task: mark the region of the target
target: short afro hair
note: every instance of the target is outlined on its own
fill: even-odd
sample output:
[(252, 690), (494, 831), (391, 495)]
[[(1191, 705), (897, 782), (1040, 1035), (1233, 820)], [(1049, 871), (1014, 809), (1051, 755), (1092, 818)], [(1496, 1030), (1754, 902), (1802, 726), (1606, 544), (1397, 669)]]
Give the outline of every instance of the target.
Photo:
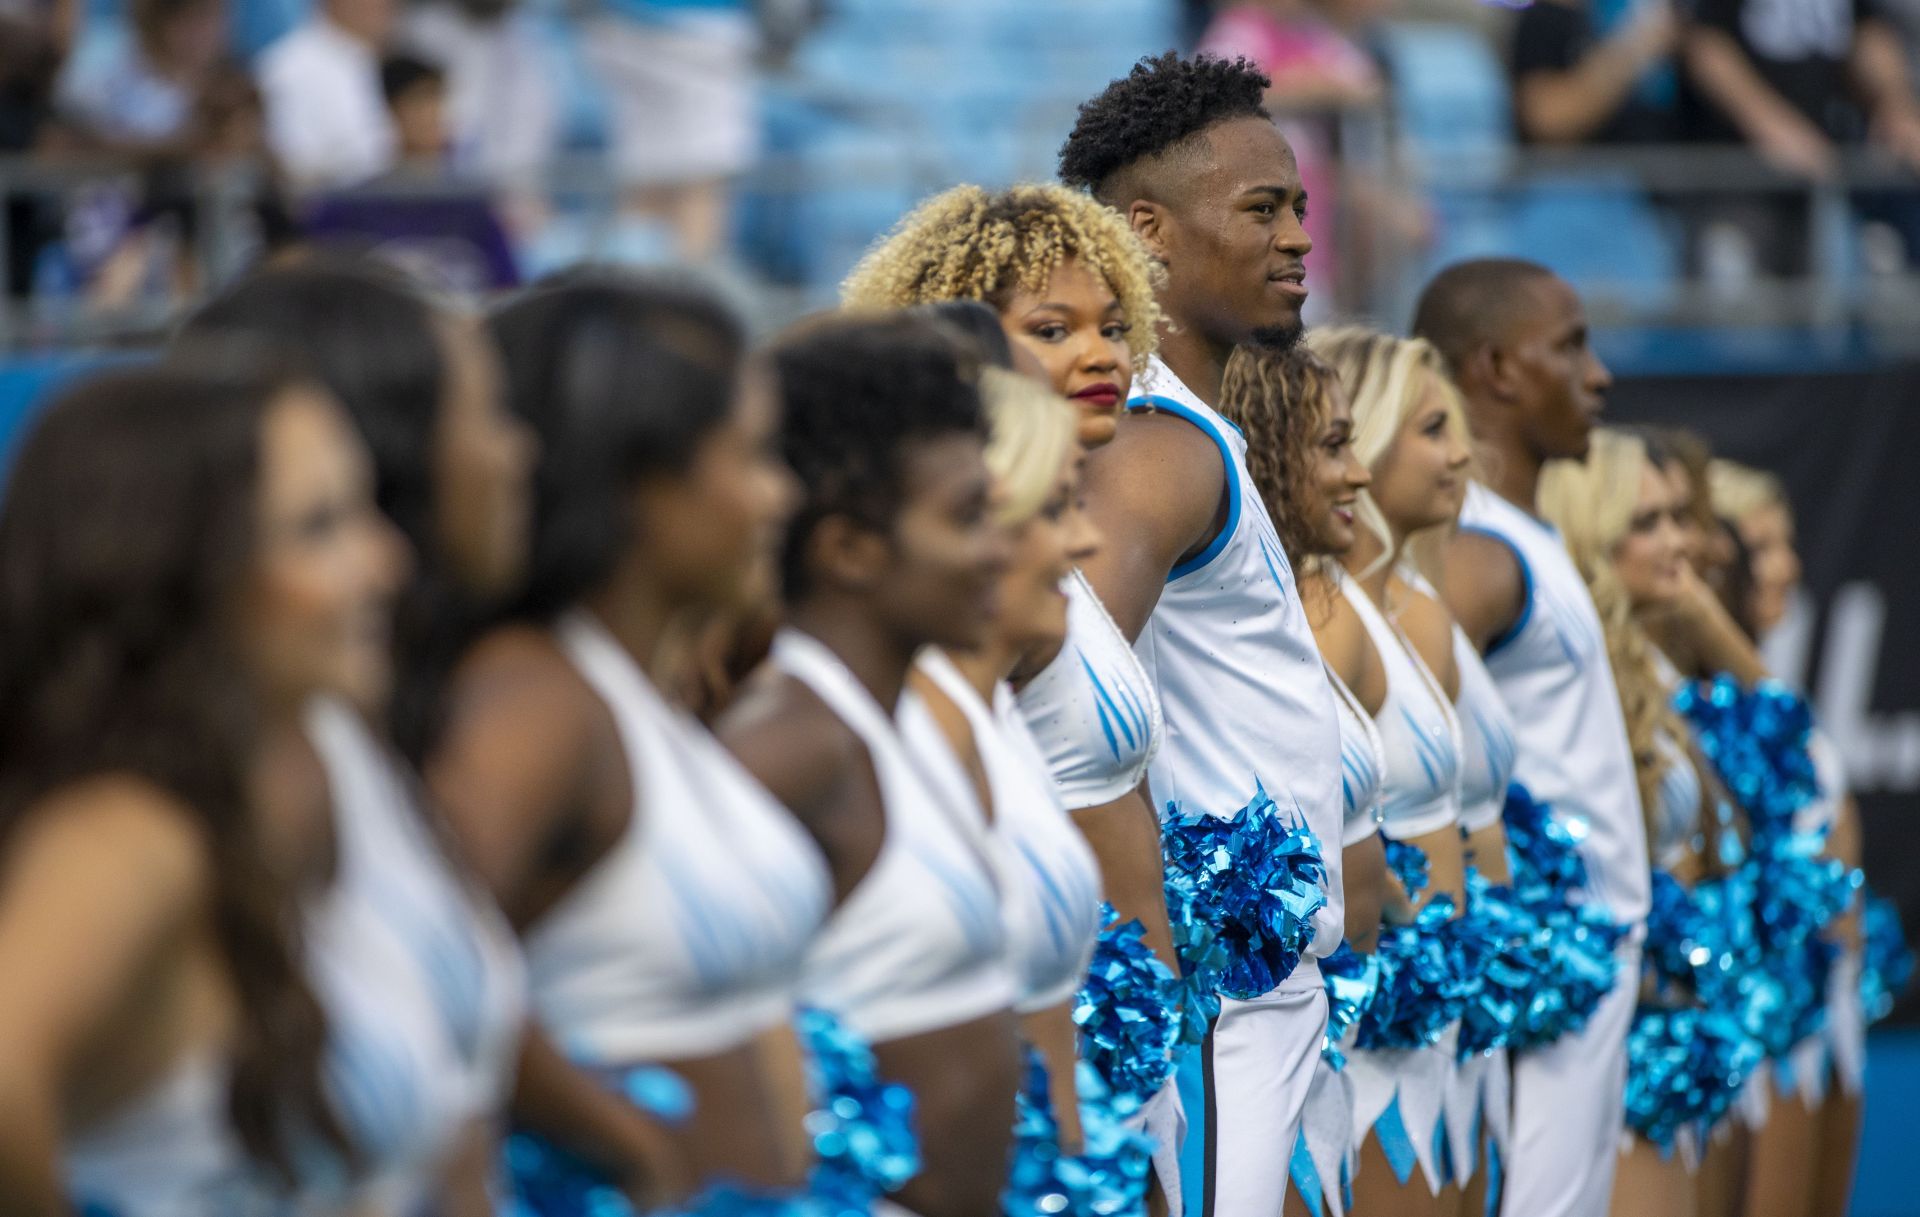
[(790, 604), (811, 591), (812, 575), (806, 561), (808, 542), (823, 519), (840, 514), (876, 531), (890, 532), (908, 495), (905, 462), (912, 448), (957, 434), (988, 438), (987, 422), (978, 384), (981, 368), (977, 351), (947, 324), (906, 312), (832, 315), (799, 324), (774, 343), (770, 353), (784, 403), (783, 454), (803, 488), (802, 501), (789, 522), (781, 562), (783, 593)]
[(1271, 80), (1246, 59), (1227, 60), (1203, 55), (1186, 60), (1170, 50), (1156, 58), (1142, 58), (1126, 77), (1114, 81), (1098, 96), (1079, 107), (1078, 118), (1059, 154), (1060, 179), (1103, 198), (1114, 175), (1149, 157), (1157, 156), (1222, 122), (1245, 117), (1268, 117), (1263, 100)]

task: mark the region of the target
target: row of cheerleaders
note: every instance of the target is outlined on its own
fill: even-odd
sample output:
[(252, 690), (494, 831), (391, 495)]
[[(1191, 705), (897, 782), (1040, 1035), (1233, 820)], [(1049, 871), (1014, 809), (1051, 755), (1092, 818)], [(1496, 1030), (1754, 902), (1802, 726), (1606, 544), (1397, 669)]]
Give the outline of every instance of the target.
[[(1321, 963), (1331, 1010), (1322, 1058), (1338, 1073), (1349, 1051), (1431, 1048), (1454, 1037), (1459, 1061), (1542, 1046), (1580, 1029), (1615, 985), (1639, 983), (1642, 992), (1630, 1034), (1624, 1126), (1667, 1152), (1696, 1153), (1769, 1065), (1785, 1072), (1841, 1005), (1883, 1019), (1915, 968), (1893, 905), (1866, 890), (1863, 873), (1825, 855), (1824, 827), (1795, 827), (1822, 794), (1809, 746), (1813, 721), (1805, 700), (1771, 681), (1750, 689), (1727, 677), (1681, 688), (1675, 703), (1724, 787), (1715, 867), (1691, 887), (1656, 868), (1641, 978), (1617, 975), (1615, 948), (1626, 931), (1585, 900), (1580, 821), (1556, 815), (1515, 783), (1503, 808), (1512, 883), (1497, 886), (1469, 872), (1467, 907), (1459, 917), (1445, 895), (1427, 902), (1409, 924), (1384, 927), (1375, 951), (1362, 957), (1344, 947)], [(1063, 1155), (1042, 1068), (1032, 1062), (1019, 1100), (1014, 1162), (1002, 1207), (1012, 1217), (1144, 1215), (1153, 1149), (1136, 1116), (1170, 1078), (1179, 1054), (1202, 1040), (1223, 996), (1248, 999), (1270, 992), (1297, 967), (1324, 899), (1320, 844), (1307, 829), (1287, 825), (1264, 794), (1232, 817), (1174, 813), (1165, 821), (1166, 897), (1183, 973), (1176, 979), (1144, 943), (1138, 921), (1108, 924), (1075, 1004), (1083, 1152)], [(864, 1214), (913, 1177), (920, 1162), (910, 1092), (878, 1078), (871, 1052), (826, 1013), (808, 1009), (798, 1019), (816, 1105), (807, 1125), (818, 1162), (805, 1195), (773, 1198), (727, 1187), (703, 1195), (692, 1212), (847, 1217)], [(604, 1217), (630, 1212), (619, 1192), (539, 1139), (521, 1134), (507, 1148), (523, 1214), (575, 1213)], [(621, 1081), (634, 1103), (668, 1120), (684, 1114), (691, 1100), (671, 1072), (640, 1068)], [(1388, 863), (1411, 894), (1424, 887), (1425, 859), (1415, 847), (1390, 842)], [(1858, 971), (1842, 968), (1836, 921), (1856, 906), (1863, 914)], [(1318, 1180), (1310, 1163), (1295, 1162), (1308, 1205), (1319, 1212), (1328, 1186), (1347, 1186), (1353, 1153), (1336, 1180)], [(1857, 984), (1858, 1007), (1836, 997), (1835, 983)]]

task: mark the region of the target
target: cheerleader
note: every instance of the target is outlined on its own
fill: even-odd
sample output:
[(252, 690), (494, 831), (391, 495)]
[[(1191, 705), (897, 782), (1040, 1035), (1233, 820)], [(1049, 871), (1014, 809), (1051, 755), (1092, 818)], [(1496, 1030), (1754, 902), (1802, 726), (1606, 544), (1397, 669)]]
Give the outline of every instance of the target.
[[(801, 1126), (808, 1100), (794, 1020), (800, 964), (828, 908), (830, 875), (803, 829), (649, 678), (651, 667), (715, 616), (762, 604), (771, 591), (774, 537), (795, 496), (774, 448), (779, 411), (765, 369), (746, 362), (741, 328), (720, 305), (694, 291), (587, 272), (508, 302), (490, 321), (505, 366), (508, 406), (540, 439), (530, 565), (512, 613), (468, 650), (455, 672), (428, 774), (477, 870), (523, 936), (535, 1015), (555, 1044), (620, 1098), (667, 1124), (675, 1157), (696, 1190), (695, 1210), (736, 1193), (785, 1195), (803, 1186), (811, 1157)], [(620, 1211), (620, 1197), (645, 1195), (633, 1160), (524, 1136), (508, 1155), (523, 1208), (539, 1214)]]
[[(1424, 656), (1395, 621), (1412, 592), (1397, 568), (1410, 537), (1453, 520), (1471, 458), (1464, 418), (1436, 353), (1429, 345), (1352, 328), (1311, 334), (1308, 345), (1334, 368), (1352, 402), (1354, 455), (1369, 466), (1374, 482), (1356, 501), (1357, 535), (1333, 576), (1342, 597), (1380, 656), (1387, 691), (1376, 720), (1384, 755), (1380, 827), (1403, 905), (1394, 939), (1428, 956), (1455, 935), (1451, 922), (1467, 910), (1466, 865), (1460, 818), (1461, 729), (1453, 708), (1458, 679), (1450, 639)], [(1371, 1021), (1363, 1018), (1359, 1050), (1352, 1054), (1355, 1141), (1360, 1158), (1354, 1186), (1354, 1212), (1452, 1212), (1470, 1162), (1455, 1162), (1444, 1116), (1458, 1048), (1461, 976), (1420, 973), (1420, 988), (1407, 983), (1395, 1024), (1370, 1037)], [(1411, 981), (1424, 961), (1408, 956), (1401, 972)], [(1382, 983), (1400, 985), (1391, 957)], [(1456, 970), (1460, 961), (1449, 955), (1440, 971)]]
[(1359, 495), (1372, 483), (1372, 474), (1354, 453), (1352, 409), (1336, 375), (1318, 357), (1301, 349), (1279, 353), (1241, 349), (1230, 362), (1223, 383), (1221, 413), (1248, 438), (1248, 469), (1270, 510), (1288, 558), (1298, 572), (1300, 593), (1337, 697), (1340, 714), (1343, 812), (1342, 863), (1346, 902), (1344, 950), (1322, 964), (1329, 978), (1330, 1024), (1293, 1153), (1287, 1214), (1344, 1214), (1354, 1158), (1352, 1085), (1344, 1070), (1358, 1015), (1378, 973), (1373, 954), (1388, 893), (1387, 866), (1378, 826), (1383, 760), (1380, 734), (1374, 720), (1386, 700), (1386, 678), (1379, 652), (1354, 610), (1337, 591), (1328, 563), (1349, 551), (1356, 542), (1355, 515)]
[[(1166, 916), (1157, 822), (1145, 796), (1146, 772), (1165, 730), (1159, 698), (1134, 652), (1079, 568), (1065, 582), (1070, 617), (1065, 645), (1024, 657), (1013, 673), (1018, 702), (1050, 765), (1059, 795), (1095, 852), (1117, 920), (1103, 937), (1101, 972), (1086, 1011), (1090, 1036), (1109, 1045), (1097, 1054), (1108, 1089), (1145, 1103), (1138, 1118), (1158, 1143), (1154, 1172), (1160, 1191), (1178, 1211), (1178, 1151), (1185, 1124), (1158, 1037), (1168, 1024), (1170, 995), (1163, 974), (1131, 946), (1144, 942), (1167, 970), (1177, 968)], [(1055, 392), (1075, 406), (1081, 448), (1096, 451), (1116, 436), (1135, 366), (1153, 351), (1158, 341), (1154, 267), (1137, 238), (1118, 215), (1087, 195), (1055, 185), (1023, 185), (993, 194), (974, 186), (960, 186), (924, 203), (863, 259), (842, 289), (849, 307), (902, 307), (977, 299), (990, 307), (1011, 344), (1008, 358), (1032, 361)]]
[[(1671, 484), (1638, 437), (1603, 430), (1595, 433), (1587, 460), (1549, 465), (1540, 482), (1542, 515), (1558, 528), (1589, 586), (1606, 635), (1608, 654), (1632, 748), (1656, 883), (1680, 892), (1723, 870), (1723, 857), (1708, 846), (1720, 834), (1709, 787), (1689, 747), (1689, 732), (1671, 706), (1678, 678), (1638, 623), (1645, 614), (1673, 611), (1682, 598), (1686, 571), (1682, 511)], [(1630, 1039), (1626, 1126), (1631, 1136), (1617, 1171), (1612, 1206), (1614, 1214), (1690, 1217), (1698, 1211), (1698, 1189), (1692, 1177), (1707, 1139), (1764, 1053), (1724, 1002), (1726, 990), (1708, 968), (1671, 974), (1669, 957), (1721, 938), (1673, 931), (1666, 900), (1659, 900), (1648, 940), (1649, 979)]]
[(324, 1066), (335, 1012), (319, 1001), (299, 927), (306, 895), (325, 886), (333, 825), (281, 744), (301, 734), (306, 707), (322, 693), (370, 705), (387, 694), (386, 620), (403, 568), (400, 546), (374, 507), (366, 455), (335, 402), (310, 383), (250, 369), (232, 355), (194, 369), (171, 365), (106, 375), (77, 386), (45, 409), (12, 465), (0, 525), (0, 617), (8, 643), (0, 664), (0, 813), (7, 864), (0, 890), (0, 956), (11, 978), (0, 1006), (6, 1100), (0, 1107), (0, 1211), (44, 1217), (76, 1211), (130, 1217), (329, 1211), (324, 1164), (353, 1156), (354, 1110)]
[[(1543, 267), (1514, 260), (1479, 260), (1446, 269), (1423, 291), (1413, 329), (1439, 349), (1460, 391), (1490, 480), (1469, 484), (1457, 534), (1446, 543), (1442, 592), (1447, 607), (1482, 654), (1517, 727), (1516, 780), (1555, 815), (1557, 824), (1582, 824), (1579, 852), (1589, 906), (1629, 929), (1616, 954), (1621, 974), (1638, 975), (1637, 928), (1651, 900), (1645, 839), (1633, 762), (1592, 599), (1557, 536), (1535, 515), (1539, 472), (1549, 461), (1582, 457), (1611, 377), (1588, 346), (1585, 315), (1576, 292)], [(1634, 986), (1616, 984), (1578, 1031), (1516, 1056), (1513, 1067), (1513, 1120), (1503, 1186), (1503, 1211), (1527, 1217), (1597, 1217), (1607, 1210), (1618, 1147), (1626, 1038), (1633, 1012)]]
[(913, 1092), (924, 1166), (885, 1206), (930, 1217), (993, 1217), (1005, 1182), (1021, 1063), (992, 843), (976, 800), (949, 778), (956, 762), (922, 698), (906, 688), (914, 658), (924, 645), (973, 650), (987, 642), (1009, 556), (983, 455), (986, 429), (971, 362), (944, 328), (922, 318), (824, 319), (792, 331), (774, 347), (771, 362), (785, 406), (784, 452), (804, 491), (780, 551), (787, 624), (775, 639), (771, 664), (722, 720), (726, 742), (820, 842), (831, 869), (836, 907), (803, 964), (801, 999), (832, 1010), (873, 1045), (882, 1075)]
[[(395, 605), (393, 695), (376, 708), (319, 698), (308, 711), (303, 743), (335, 811), (337, 871), (329, 892), (314, 904), (309, 934), (339, 1041), (331, 1048), (342, 1093), (357, 1097), (362, 1160), (351, 1192), (376, 1211), (406, 1213), (434, 1195), (452, 1212), (484, 1213), (495, 1205), (487, 1183), (522, 1049), (525, 972), (510, 930), (489, 896), (447, 856), (447, 828), (420, 798), (419, 781), (385, 741), (389, 723), (416, 742), (426, 731), (452, 644), (470, 623), (466, 607), (506, 593), (524, 566), (531, 446), (499, 403), (493, 350), (472, 320), (439, 313), (398, 278), (372, 266), (340, 261), (272, 271), (244, 280), (202, 309), (182, 332), (185, 351), (216, 337), (259, 339), (295, 351), (340, 400), (372, 454), (375, 499), (411, 546), (412, 563)], [(371, 1054), (367, 1034), (347, 1035), (359, 1023), (381, 1030), (385, 1078), (354, 1072)], [(410, 1103), (370, 1102), (380, 1086), (403, 1087)], [(461, 1162), (457, 1190), (443, 1181), (441, 1161)]]
[(1245, 441), (1215, 410), (1227, 361), (1240, 345), (1282, 350), (1299, 340), (1307, 291), (1302, 260), (1313, 246), (1304, 226), (1305, 198), (1291, 151), (1262, 107), (1268, 80), (1245, 64), (1169, 54), (1143, 62), (1084, 105), (1060, 155), (1061, 178), (1123, 214), (1163, 269), (1161, 345), (1136, 376), (1128, 421), (1087, 463), (1088, 507), (1110, 541), (1085, 572), (1160, 694), (1167, 732), (1148, 776), (1161, 816), (1171, 927), (1183, 950), (1186, 1032), (1200, 1043), (1180, 1063), (1181, 1098), (1191, 1121), (1180, 1170), (1187, 1211), (1200, 1217), (1276, 1217), (1282, 1209), (1299, 1123), (1319, 1060), (1328, 1010), (1317, 960), (1335, 951), (1342, 934), (1340, 732), (1336, 702), (1272, 520), (1247, 470)]

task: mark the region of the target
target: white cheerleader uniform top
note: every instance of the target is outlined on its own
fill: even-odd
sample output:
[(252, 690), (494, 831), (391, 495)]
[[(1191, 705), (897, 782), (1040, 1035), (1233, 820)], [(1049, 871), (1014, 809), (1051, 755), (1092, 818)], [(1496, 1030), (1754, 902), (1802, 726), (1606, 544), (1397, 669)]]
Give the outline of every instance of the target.
[(1663, 730), (1654, 739), (1661, 766), (1650, 828), (1652, 838), (1649, 843), (1653, 862), (1658, 867), (1671, 870), (1683, 864), (1701, 842), (1703, 788), (1699, 775), (1685, 747)]
[(1343, 838), (1340, 730), (1336, 704), (1288, 562), (1267, 508), (1246, 467), (1246, 441), (1240, 431), (1197, 397), (1155, 356), (1137, 381), (1129, 409), (1149, 409), (1188, 422), (1213, 441), (1226, 473), (1227, 521), (1205, 549), (1173, 569), (1134, 650), (1161, 695), (1167, 736), (1150, 768), (1150, 788), (1160, 808), (1231, 817), (1264, 790), (1285, 817), (1305, 824), (1321, 845), (1327, 903), (1315, 916), (1313, 941), (1276, 993), (1287, 994), (1322, 986), (1317, 959), (1335, 950), (1343, 935), (1344, 913), (1338, 842)]
[(1387, 695), (1375, 720), (1382, 745), (1384, 770), (1381, 794), (1381, 829), (1397, 840), (1408, 840), (1458, 825), (1460, 814), (1461, 731), (1442, 689), (1400, 630), (1389, 621), (1355, 579), (1342, 569), (1337, 576), (1339, 588), (1364, 625), (1385, 667)]
[(1649, 856), (1632, 756), (1600, 622), (1585, 584), (1555, 529), (1476, 482), (1469, 487), (1459, 527), (1501, 541), (1517, 558), (1526, 593), (1519, 619), (1487, 647), (1486, 665), (1512, 714), (1520, 747), (1513, 777), (1559, 818), (1578, 817), (1587, 827), (1580, 849), (1587, 870), (1589, 899), (1599, 901), (1615, 920), (1630, 924), (1644, 921), (1650, 902)]
[[(1472, 834), (1500, 822), (1517, 760), (1518, 745), (1512, 716), (1482, 658), (1457, 621), (1452, 626), (1453, 653), (1459, 675), (1459, 691), (1454, 706), (1461, 733), (1461, 825), (1464, 832)], [(1410, 567), (1401, 567), (1400, 576), (1419, 592), (1437, 601), (1439, 596), (1429, 581)]]
[(992, 799), (991, 840), (1001, 886), (1007, 959), (1019, 989), (1015, 1010), (1025, 1015), (1070, 1002), (1086, 975), (1101, 926), (1101, 875), (1093, 851), (1061, 802), (1045, 762), (1004, 682), (997, 690), (992, 710), (943, 652), (928, 647), (915, 665), (966, 715)]
[(926, 705), (910, 691), (902, 695), (896, 714), (890, 716), (828, 647), (804, 633), (787, 628), (775, 638), (771, 660), (778, 669), (808, 686), (863, 741), (876, 777), (886, 815), (885, 837), (873, 864), (816, 937), (806, 958), (801, 987), (802, 1001), (831, 1011), (869, 1042), (882, 1043), (968, 1022), (1014, 1006), (1017, 987), (1004, 959), (1005, 937), (986, 828), (967, 782), (950, 777), (961, 769)]
[(535, 1004), (544, 1024), (566, 1052), (585, 1063), (609, 1068), (706, 1056), (732, 1049), (791, 1019), (803, 958), (826, 915), (832, 892), (825, 861), (803, 827), (695, 720), (666, 702), (619, 643), (586, 612), (573, 612), (556, 623), (558, 643), (612, 713), (632, 773), (633, 809), (628, 827), (606, 856), (533, 928), (526, 941)]
[(224, 1055), (212, 1053), (188, 1056), (134, 1102), (69, 1137), (63, 1157), (67, 1186), (78, 1212), (105, 1217), (201, 1217), (211, 1213), (248, 1217), (267, 1212), (263, 1198), (252, 1191), (249, 1161), (230, 1125), (227, 1109), (229, 1073)]
[(1160, 699), (1138, 658), (1082, 573), (1076, 568), (1062, 585), (1068, 599), (1067, 639), (1061, 653), (1018, 693), (1018, 704), (1050, 768), (1062, 802), (1070, 811), (1102, 806), (1139, 787), (1159, 747), (1164, 728)]
[(384, 1211), (409, 1211), (435, 1196), (447, 1154), (468, 1124), (503, 1110), (512, 1087), (526, 1009), (526, 973), (516, 941), (498, 909), (456, 873), (421, 810), (419, 794), (397, 757), (377, 741), (358, 714), (338, 701), (320, 698), (310, 705), (305, 726), (325, 768), (336, 828), (336, 880), (309, 913), (307, 947), (314, 988), (329, 1021), (323, 1082), (361, 1158), (353, 1178), (321, 1178), (311, 1189), (317, 1197), (294, 1211), (330, 1212), (336, 1195)]
[(1380, 827), (1382, 782), (1384, 768), (1383, 747), (1378, 727), (1337, 673), (1329, 667), (1326, 673), (1335, 693), (1341, 733), (1343, 828), (1342, 847), (1351, 847), (1374, 835)]

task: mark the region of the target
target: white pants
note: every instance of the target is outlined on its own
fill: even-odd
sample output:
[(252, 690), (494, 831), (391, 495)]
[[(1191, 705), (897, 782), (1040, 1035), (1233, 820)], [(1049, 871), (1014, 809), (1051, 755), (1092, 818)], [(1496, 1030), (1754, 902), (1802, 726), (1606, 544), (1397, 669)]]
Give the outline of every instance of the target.
[(1640, 948), (1623, 945), (1616, 954), (1618, 979), (1582, 1032), (1512, 1057), (1514, 1103), (1510, 1150), (1505, 1158), (1502, 1217), (1604, 1217), (1608, 1212), (1624, 1117), (1627, 1037), (1638, 997)]
[(1280, 1217), (1295, 1143), (1322, 1045), (1327, 1018), (1326, 995), (1315, 970), (1310, 987), (1297, 987), (1248, 1002), (1223, 999), (1221, 1014), (1203, 1043), (1189, 1050), (1181, 1064), (1180, 1083), (1189, 1126), (1180, 1169), (1186, 1217)]

